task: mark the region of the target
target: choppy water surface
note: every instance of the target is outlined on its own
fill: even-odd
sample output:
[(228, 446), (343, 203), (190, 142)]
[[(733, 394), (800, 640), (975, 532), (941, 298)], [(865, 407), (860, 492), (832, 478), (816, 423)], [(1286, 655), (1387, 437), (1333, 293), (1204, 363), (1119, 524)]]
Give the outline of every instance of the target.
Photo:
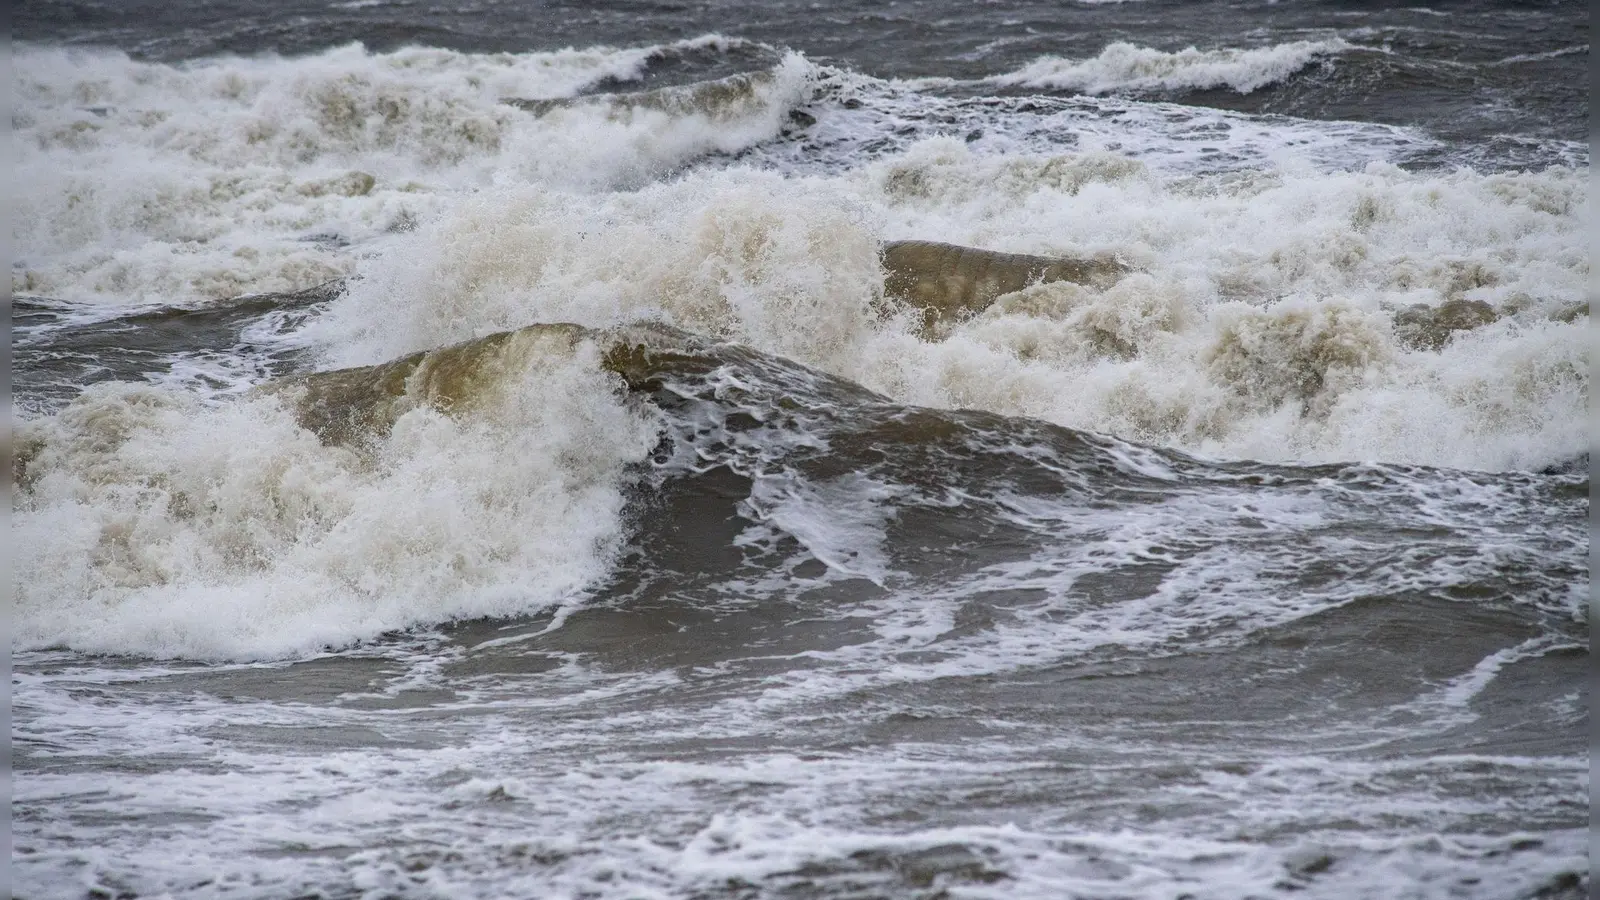
[(1589, 436), (1587, 19), (1579, 6), (1147, 3), (893, 5), (880, 10), (639, 4), (540, 9), (372, 2), (245, 9), (31, 5), (17, 14), (14, 384), (13, 891), (19, 897), (1153, 898), (1580, 897), (1588, 892)]

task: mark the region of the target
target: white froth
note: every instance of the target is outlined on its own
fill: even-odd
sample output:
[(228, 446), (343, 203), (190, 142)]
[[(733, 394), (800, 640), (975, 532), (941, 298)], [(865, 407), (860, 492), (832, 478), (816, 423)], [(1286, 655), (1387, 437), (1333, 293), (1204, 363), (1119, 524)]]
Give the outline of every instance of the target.
[(176, 391), (120, 385), (92, 388), (58, 416), (24, 425), (22, 441), (37, 444), (13, 515), (18, 584), (14, 639), (19, 647), (65, 646), (80, 650), (194, 658), (261, 658), (337, 647), (397, 629), (467, 617), (525, 614), (569, 601), (606, 573), (620, 534), (622, 467), (643, 458), (655, 441), (654, 423), (624, 407), (596, 365), (592, 346), (576, 356), (548, 353), (532, 359), (477, 410), (452, 418), (425, 406), (403, 414), (370, 455), (323, 445), (272, 398), (211, 405)]
[(1083, 60), (1046, 56), (1014, 72), (991, 79), (992, 83), (1037, 88), (1076, 90), (1094, 94), (1122, 91), (1199, 90), (1226, 87), (1245, 94), (1285, 79), (1317, 61), (1346, 51), (1352, 46), (1340, 39), (1316, 41), (1299, 41), (1251, 49), (1226, 48), (1202, 51), (1193, 46), (1170, 53), (1121, 41), (1108, 44), (1097, 56)]
[(787, 473), (755, 478), (749, 498), (741, 503), (741, 513), (755, 522), (774, 527), (796, 539), (815, 558), (840, 575), (863, 578), (882, 586), (890, 568), (882, 546), (885, 540), (884, 525), (894, 514), (893, 500), (897, 490), (856, 472), (819, 485)]
[[(1102, 293), (1052, 285), (1004, 299), (941, 345), (894, 343), (920, 357), (911, 367), (888, 351), (866, 355), (897, 365), (867, 384), (896, 376), (899, 396), (934, 405), (976, 405), (1230, 457), (1309, 460), (1364, 459), (1494, 468), (1536, 465), (1582, 452), (1587, 385), (1587, 319), (1550, 320), (1586, 300), (1587, 183), (1584, 173), (1560, 169), (1521, 175), (1415, 175), (1382, 165), (1356, 173), (1285, 172), (1240, 178), (1172, 179), (1125, 165), (1114, 158), (984, 159), (952, 144), (934, 145), (883, 172), (883, 183), (903, 221), (890, 236), (932, 237), (1008, 250), (1075, 255), (1113, 251), (1145, 271)], [(1497, 309), (1501, 321), (1457, 336), (1440, 352), (1408, 346), (1393, 331), (1394, 310), (1413, 304), (1435, 307), (1448, 300), (1482, 301)], [(910, 195), (897, 187), (910, 181), (922, 187)]]

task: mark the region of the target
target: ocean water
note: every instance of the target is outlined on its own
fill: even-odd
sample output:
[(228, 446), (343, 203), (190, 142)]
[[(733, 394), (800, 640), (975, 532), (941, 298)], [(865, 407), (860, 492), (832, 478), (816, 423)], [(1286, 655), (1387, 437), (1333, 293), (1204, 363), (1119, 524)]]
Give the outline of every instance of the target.
[(1589, 893), (1589, 199), (1588, 8), (1575, 3), (1126, 2), (773, 2), (98, 4), (46, 0), (13, 11), (12, 894), (20, 898), (537, 898), (745, 900), (908, 898), (1579, 898)]

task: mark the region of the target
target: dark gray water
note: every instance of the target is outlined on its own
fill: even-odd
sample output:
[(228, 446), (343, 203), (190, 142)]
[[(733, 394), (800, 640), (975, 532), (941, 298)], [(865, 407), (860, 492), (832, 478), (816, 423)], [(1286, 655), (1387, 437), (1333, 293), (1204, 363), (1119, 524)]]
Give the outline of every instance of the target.
[[(19, 155), (13, 322), (15, 441), (12, 893), (17, 897), (1082, 898), (1574, 898), (1587, 894), (1589, 578), (1587, 11), (1575, 4), (929, 3), (890, 4), (25, 4), (16, 11)], [(893, 285), (953, 285), (951, 271), (886, 274), (881, 242), (911, 238), (1076, 260), (1098, 273), (926, 314)]]

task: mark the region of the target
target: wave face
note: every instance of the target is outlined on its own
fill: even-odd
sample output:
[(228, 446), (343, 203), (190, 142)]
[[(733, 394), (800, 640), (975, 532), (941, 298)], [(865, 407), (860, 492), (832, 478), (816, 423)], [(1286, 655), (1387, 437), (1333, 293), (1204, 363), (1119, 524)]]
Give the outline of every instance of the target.
[(1585, 59), (1561, 8), (1346, 9), (1342, 4), (1038, 3), (846, 9), (770, 3), (725, 34), (688, 37), (681, 4), (432, 7), (368, 0), (326, 8), (80, 8), (39, 0), (17, 52), (12, 411), (14, 871), (19, 896), (768, 898), (947, 897), (1580, 897), (1587, 888), (1590, 205), (1588, 149), (1573, 136), (1565, 73)]

